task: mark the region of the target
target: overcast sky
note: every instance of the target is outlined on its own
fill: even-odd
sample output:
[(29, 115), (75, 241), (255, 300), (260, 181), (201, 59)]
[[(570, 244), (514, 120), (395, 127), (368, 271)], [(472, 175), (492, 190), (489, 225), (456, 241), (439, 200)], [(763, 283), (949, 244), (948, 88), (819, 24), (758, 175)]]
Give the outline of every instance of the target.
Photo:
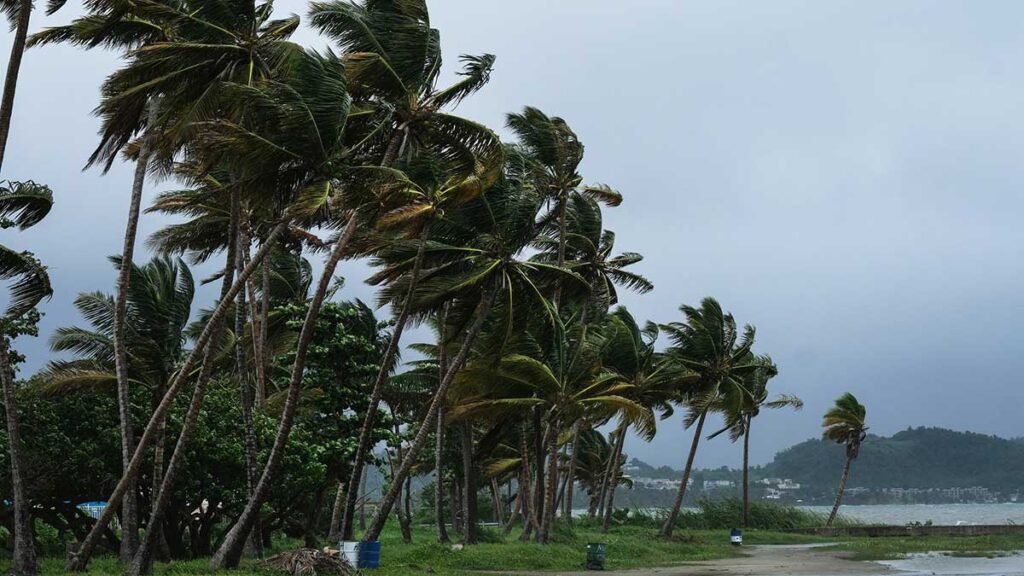
[[(459, 109), (504, 134), (504, 114), (530, 104), (567, 120), (586, 144), (585, 180), (613, 185), (626, 196), (623, 206), (607, 211), (606, 226), (618, 232), (618, 250), (644, 253), (639, 269), (657, 285), (653, 294), (623, 298), (636, 317), (664, 322), (679, 319), (678, 305), (713, 295), (742, 322), (757, 326), (757, 350), (771, 355), (781, 368), (774, 390), (800, 395), (807, 403), (802, 414), (766, 414), (755, 423), (752, 445), (755, 462), (767, 462), (776, 451), (818, 434), (821, 415), (835, 397), (850, 390), (867, 406), (871, 431), (887, 435), (910, 426), (940, 426), (1006, 436), (1024, 436), (1022, 372), (1024, 194), (1022, 78), (1024, 3), (991, 1), (757, 2), (658, 0), (433, 0), (430, 5), (450, 70), (460, 53), (494, 53), (499, 57), (489, 86)], [(81, 322), (70, 303), (81, 290), (113, 290), (114, 274), (105, 257), (120, 252), (131, 168), (119, 164), (108, 175), (80, 170), (96, 142), (97, 119), (91, 116), (101, 79), (120, 64), (116, 53), (49, 47), (29, 51), (24, 62), (4, 178), (37, 180), (53, 187), (58, 202), (50, 218), (28, 233), (5, 232), (2, 243), (35, 252), (50, 267), (56, 291), (37, 341), (19, 341), (30, 374), (49, 359), (45, 341), (54, 327)], [(689, 437), (678, 418), (662, 423), (656, 441), (628, 443), (627, 452), (654, 464), (681, 467)], [(700, 451), (697, 466), (738, 465), (740, 450), (720, 437)], [(348, 295), (372, 300), (364, 266), (347, 265)], [(74, 7), (51, 18), (35, 17), (32, 30), (70, 20)], [(277, 12), (306, 14), (304, 0), (277, 0)], [(322, 48), (324, 41), (305, 29), (295, 39)], [(143, 235), (166, 223), (150, 216), (142, 222)], [(3, 28), (0, 41), (5, 54), (13, 35)], [(148, 196), (169, 184), (151, 186)]]

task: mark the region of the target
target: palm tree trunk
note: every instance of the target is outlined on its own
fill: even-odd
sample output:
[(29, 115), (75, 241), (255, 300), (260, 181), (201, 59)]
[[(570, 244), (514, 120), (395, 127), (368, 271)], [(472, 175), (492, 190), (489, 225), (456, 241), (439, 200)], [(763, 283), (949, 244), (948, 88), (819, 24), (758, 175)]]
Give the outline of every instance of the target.
[[(155, 497), (162, 483), (164, 468), (166, 436), (166, 418), (159, 423), (154, 441), (151, 493)], [(166, 550), (166, 542), (164, 536), (162, 522), (154, 526), (147, 526), (146, 531), (153, 530), (156, 532), (155, 540), (158, 546), (158, 551), (162, 551)], [(165, 386), (158, 389), (153, 401), (155, 405), (163, 395)], [(170, 558), (160, 558), (165, 560)]]
[(434, 503), (436, 532), (437, 542), (443, 544), (449, 543), (450, 539), (445, 526), (444, 501), (444, 478), (443, 461), (445, 426), (445, 408), (443, 403), (438, 409), (436, 432), (435, 467), (435, 486)]
[(547, 484), (544, 495), (543, 517), (540, 530), (537, 535), (537, 542), (544, 544), (548, 543), (555, 513), (555, 500), (558, 478), (557, 470), (558, 464), (558, 423), (553, 421), (547, 433), (548, 455)]
[(535, 407), (533, 411), (533, 432), (534, 452), (536, 456), (534, 464), (535, 471), (533, 482), (533, 498), (531, 506), (534, 511), (534, 517), (536, 521), (533, 528), (540, 532), (545, 513), (544, 506), (545, 471), (546, 449), (546, 431), (542, 420), (543, 416), (540, 407)]
[[(170, 500), (177, 474), (183, 464), (188, 445), (197, 424), (217, 356), (217, 343), (221, 338), (224, 327), (223, 315), (206, 349), (197, 382), (173, 453), (160, 485), (160, 489), (155, 495), (147, 527), (156, 527), (163, 521), (163, 517)], [(220, 295), (220, 300), (227, 298), (234, 282), (236, 268), (239, 261), (238, 250), (240, 243), (240, 193), (236, 190), (232, 195), (228, 245)], [(127, 572), (127, 576), (138, 576), (152, 573), (152, 554), (158, 530), (149, 529), (146, 533), (135, 555)], [(238, 318), (238, 303), (236, 302), (236, 323)], [(243, 289), (236, 292), (241, 295)]]
[(612, 432), (612, 436), (609, 436), (609, 440), (612, 444), (610, 453), (606, 462), (604, 471), (602, 475), (599, 490), (597, 517), (604, 518), (605, 506), (607, 499), (607, 489), (609, 485), (611, 476), (615, 449), (615, 445), (618, 440), (617, 435), (622, 433), (622, 426)]
[[(349, 482), (351, 486), (358, 481), (364, 467), (366, 458), (371, 448), (370, 443), (378, 409), (380, 405), (385, 385), (397, 354), (402, 333), (411, 313), (412, 301), (421, 271), (427, 242), (431, 227), (428, 223), (421, 231), (418, 248), (410, 278), (410, 282), (399, 314), (396, 320), (392, 335), (378, 371), (372, 391), (370, 401), (361, 430)], [(354, 533), (352, 524), (357, 494), (349, 494), (342, 521), (342, 532), (346, 540), (351, 540)]]
[(684, 470), (679, 489), (672, 508), (661, 530), (661, 536), (667, 538), (672, 536), (677, 518), (683, 501), (692, 469), (693, 462), (700, 442), (702, 431), (707, 415), (707, 410), (704, 410), (699, 418), (694, 434), (690, 450)]
[[(236, 356), (236, 372), (238, 379), (241, 406), (245, 455), (247, 497), (251, 498), (257, 479), (257, 443), (253, 412), (254, 408), (254, 392), (250, 380), (249, 363), (244, 344), (244, 332), (247, 319), (247, 309), (246, 290), (240, 290), (237, 296), (234, 327), (236, 342), (235, 348)], [(245, 258), (250, 242), (244, 228), (239, 221), (237, 256), (237, 269), (240, 274), (246, 263)], [(251, 544), (257, 558), (261, 558), (263, 554), (258, 528), (252, 532)], [(258, 339), (256, 331), (252, 330), (250, 334), (254, 341)]]
[(14, 102), (21, 65), (25, 49), (32, 8), (32, 0), (21, 0), (20, 2), (17, 22), (15, 28), (15, 33), (6, 75), (2, 99), (0, 103), (0, 171), (2, 168), (13, 114)]
[(577, 448), (579, 441), (581, 421), (577, 420), (573, 426), (572, 445), (567, 476), (563, 516), (570, 525), (572, 522), (572, 517), (575, 477), (575, 473), (577, 465), (578, 452)]
[(346, 499), (345, 496), (344, 484), (338, 480), (337, 486), (328, 533), (328, 540), (333, 544), (337, 545), (340, 538), (340, 524), (343, 507)]
[(478, 540), (477, 530), (478, 526), (478, 490), (473, 451), (473, 439), (471, 423), (466, 422), (461, 427), (461, 448), (463, 463), (463, 478), (464, 482), (463, 493), (463, 507), (465, 519), (465, 528), (463, 538), (463, 544), (476, 544)]
[(742, 490), (743, 506), (743, 510), (742, 527), (746, 529), (749, 525), (749, 449), (750, 427), (752, 421), (752, 417), (748, 415), (745, 422), (744, 431), (743, 456)]
[(530, 504), (533, 493), (530, 482), (531, 471), (529, 455), (529, 450), (525, 425), (520, 425), (520, 442), (521, 464), (519, 493), (517, 498), (521, 503), (523, 519), (523, 531), (519, 539), (523, 541), (528, 541), (533, 527), (539, 528), (540, 523), (537, 517), (537, 507)]
[(287, 229), (288, 221), (281, 221), (272, 231), (267, 242), (259, 251), (240, 277), (235, 280), (228, 294), (221, 299), (196, 342), (192, 351), (181, 366), (153, 414), (137, 443), (132, 459), (108, 500), (108, 504), (76, 552), (70, 555), (65, 565), (66, 571), (81, 571), (85, 570), (97, 544), (119, 508), (118, 504), (124, 496), (129, 485), (136, 480), (147, 450), (155, 435), (158, 424), (165, 417), (175, 398), (190, 376), (200, 356), (204, 356), (210, 341), (223, 323), (227, 311), (238, 291), (244, 288), (245, 282), (269, 251), (269, 246)]
[[(557, 267), (564, 268), (566, 258), (567, 236), (567, 202), (566, 191), (560, 190), (558, 201), (558, 214), (559, 236), (557, 258)], [(560, 310), (562, 291), (562, 282), (560, 277), (557, 282), (554, 300), (555, 308)]]
[(36, 574), (38, 570), (34, 545), (30, 506), (27, 498), (22, 470), (20, 426), (16, 395), (7, 337), (0, 333), (0, 378), (2, 382), (8, 439), (8, 446), (10, 461), (12, 493), (14, 508), (14, 549), (10, 573), (14, 576), (31, 576)]
[(831, 527), (838, 513), (844, 495), (845, 489), (849, 476), (852, 462), (852, 458), (847, 457), (840, 483), (838, 489), (836, 499), (833, 507), (826, 523), (826, 527)]
[(607, 494), (607, 501), (604, 507), (604, 513), (602, 519), (602, 531), (606, 532), (609, 530), (614, 510), (614, 502), (616, 489), (619, 483), (621, 467), (619, 465), (626, 435), (628, 429), (628, 425), (621, 426), (614, 445), (611, 457), (611, 466), (607, 480), (608, 489)]
[[(261, 396), (266, 387), (265, 382), (266, 373), (265, 369), (262, 316), (257, 294), (256, 283), (251, 276), (247, 282), (248, 302), (248, 312), (250, 319), (250, 333), (252, 344), (252, 370), (255, 374), (255, 379), (252, 385), (252, 402), (254, 409), (259, 408), (263, 402)], [(251, 258), (250, 244), (245, 242), (242, 268), (250, 262)], [(267, 264), (269, 260), (265, 260), (263, 264)]]
[(269, 366), (269, 353), (267, 344), (269, 331), (270, 291), (271, 259), (268, 257), (263, 260), (262, 267), (262, 275), (261, 314), (260, 324), (261, 370), (257, 384), (257, 390), (255, 404), (257, 408), (262, 407), (267, 395), (267, 378), (266, 374)]
[[(434, 423), (441, 403), (446, 401), (447, 391), (456, 374), (462, 367), (476, 338), (482, 330), (491, 309), (496, 291), (494, 286), (488, 286), (484, 290), (476, 312), (474, 322), (465, 336), (457, 355), (452, 360), (447, 373), (435, 392), (425, 418), (399, 470), (395, 481), (402, 480), (410, 473), (412, 466), (426, 442), (427, 437)], [(396, 483), (391, 486), (381, 502), (375, 517), (364, 537), (364, 541), (376, 541), (379, 537), (391, 508), (395, 502), (400, 485)]]
[[(147, 141), (136, 163), (124, 238), (121, 260), (118, 272), (114, 316), (113, 337), (122, 451), (122, 472), (128, 468), (134, 449), (134, 434), (131, 416), (130, 389), (128, 378), (129, 369), (125, 334), (129, 287), (141, 207), (142, 196), (148, 167), (149, 145)], [(121, 561), (126, 563), (131, 561), (139, 547), (138, 488), (134, 484), (129, 486), (122, 503), (122, 537), (119, 555)], [(151, 100), (148, 113), (150, 126), (156, 121), (156, 102)]]
[(490, 483), (493, 506), (495, 511), (495, 520), (499, 528), (504, 529), (505, 525), (504, 512), (504, 507), (502, 502), (499, 488), (497, 478), (492, 477)]
[(270, 489), (272, 480), (281, 462), (297, 409), (307, 352), (313, 336), (314, 327), (339, 262), (346, 251), (348, 243), (358, 226), (358, 217), (353, 213), (331, 252), (315, 292), (312, 298), (300, 332), (285, 405), (272, 449), (255, 490), (239, 518), (226, 535), (221, 546), (210, 561), (211, 569), (236, 568), (241, 558), (245, 542), (259, 513), (260, 508)]

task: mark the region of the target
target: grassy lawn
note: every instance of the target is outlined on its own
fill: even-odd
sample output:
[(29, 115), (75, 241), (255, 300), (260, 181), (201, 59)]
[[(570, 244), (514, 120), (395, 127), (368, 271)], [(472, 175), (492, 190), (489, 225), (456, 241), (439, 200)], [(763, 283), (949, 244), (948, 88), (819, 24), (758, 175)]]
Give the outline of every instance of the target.
[(904, 558), (907, 554), (930, 552), (948, 552), (952, 555), (961, 556), (977, 556), (982, 557), (998, 555), (998, 553), (1024, 550), (1024, 534), (1013, 534), (971, 537), (947, 537), (943, 536), (911, 537), (861, 538), (848, 540), (829, 548), (851, 552), (854, 560), (888, 560)]
[[(649, 526), (617, 526), (605, 535), (596, 527), (580, 525), (573, 531), (562, 529), (556, 531), (551, 544), (543, 546), (530, 542), (519, 542), (515, 531), (507, 540), (493, 530), (484, 529), (482, 535), (483, 543), (457, 550), (434, 543), (433, 527), (417, 527), (414, 532), (414, 544), (404, 545), (397, 530), (387, 530), (382, 538), (382, 568), (374, 573), (384, 576), (415, 574), (459, 575), (482, 571), (501, 573), (584, 569), (587, 542), (604, 542), (607, 546), (606, 568), (611, 569), (638, 568), (731, 557), (741, 554), (740, 550), (730, 545), (728, 531), (677, 531), (677, 535), (670, 541), (657, 538), (657, 528)], [(748, 531), (744, 540), (750, 544), (787, 544), (827, 541), (814, 537), (772, 532)], [(210, 574), (206, 558), (155, 566), (155, 576)], [(91, 561), (89, 574), (119, 576), (124, 571), (113, 556), (100, 556)], [(57, 557), (48, 557), (41, 560), (42, 574), (47, 575), (62, 574), (63, 560)], [(247, 561), (241, 570), (228, 573), (237, 576), (268, 574), (257, 569), (252, 561)], [(6, 572), (7, 559), (0, 559), (0, 573)]]
[[(728, 530), (679, 530), (672, 540), (666, 541), (657, 537), (657, 528), (650, 526), (616, 526), (606, 535), (594, 526), (579, 524), (574, 531), (559, 528), (554, 535), (552, 543), (546, 546), (518, 541), (515, 532), (507, 539), (492, 530), (483, 530), (481, 544), (457, 550), (434, 543), (432, 527), (419, 527), (414, 530), (414, 544), (404, 545), (396, 529), (386, 531), (382, 539), (382, 568), (374, 573), (383, 576), (396, 576), (410, 574), (465, 575), (480, 572), (507, 574), (521, 572), (583, 570), (587, 542), (604, 542), (607, 546), (606, 568), (618, 570), (735, 557), (743, 551), (730, 545)], [(957, 555), (990, 556), (1001, 552), (1024, 549), (1024, 534), (981, 537), (858, 538), (837, 542), (833, 539), (768, 531), (747, 531), (744, 535), (745, 544), (782, 544), (835, 543), (831, 550), (851, 552), (854, 560), (896, 559), (915, 552), (946, 551)], [(155, 576), (210, 574), (206, 558), (155, 566)], [(124, 572), (113, 556), (101, 556), (91, 562), (89, 574), (119, 576)], [(63, 560), (57, 556), (42, 559), (42, 574), (47, 575), (62, 574)], [(223, 573), (238, 576), (266, 576), (270, 573), (256, 569), (254, 561), (246, 561), (241, 570)], [(0, 559), (0, 573), (6, 572), (7, 559)], [(278, 547), (289, 547), (293, 542), (279, 542)]]

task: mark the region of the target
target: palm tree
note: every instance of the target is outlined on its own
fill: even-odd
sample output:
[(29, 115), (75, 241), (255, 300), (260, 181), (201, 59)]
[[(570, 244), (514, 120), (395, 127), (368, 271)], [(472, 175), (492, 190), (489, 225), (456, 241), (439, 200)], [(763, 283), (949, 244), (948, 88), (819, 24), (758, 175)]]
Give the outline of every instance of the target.
[[(392, 367), (410, 310), (412, 295), (418, 282), (424, 247), (431, 230), (431, 220), (444, 209), (476, 195), (494, 180), (501, 168), (502, 150), (499, 139), (485, 127), (442, 111), (459, 103), (488, 83), (494, 60), (493, 55), (463, 56), (462, 79), (447, 88), (438, 88), (437, 83), (441, 69), (440, 33), (431, 27), (426, 3), (421, 0), (397, 3), (368, 2), (362, 3), (335, 0), (328, 2), (313, 2), (310, 7), (310, 19), (314, 27), (336, 42), (343, 51), (350, 89), (357, 102), (383, 111), (389, 119), (371, 141), (379, 144), (380, 164), (388, 168), (404, 160), (409, 161), (425, 153), (442, 161), (449, 173), (448, 181), (429, 193), (420, 188), (408, 204), (393, 207), (380, 223), (386, 227), (405, 225), (410, 235), (419, 238), (418, 248), (405, 293), (395, 295), (392, 301), (396, 325), (371, 393), (371, 402), (360, 436), (348, 485), (357, 486), (370, 448), (369, 440), (385, 383)], [(353, 515), (358, 493), (349, 489), (342, 519), (341, 533), (346, 540), (353, 536)]]
[[(577, 192), (573, 192), (568, 196), (566, 210), (566, 232), (564, 242), (547, 235), (539, 237), (537, 244), (543, 251), (534, 260), (557, 264), (560, 254), (565, 258), (563, 265), (581, 276), (589, 289), (579, 297), (580, 302), (579, 323), (585, 328), (591, 322), (601, 321), (610, 307), (618, 303), (618, 285), (640, 294), (648, 293), (654, 288), (653, 284), (640, 274), (627, 270), (629, 266), (642, 262), (643, 256), (634, 252), (614, 256), (615, 233), (604, 229), (600, 204), (593, 197)], [(576, 462), (575, 447), (581, 423), (575, 423), (572, 427), (572, 445), (568, 469), (568, 478), (574, 478)], [(563, 515), (570, 523), (574, 483), (570, 480), (565, 483)]]
[[(15, 32), (6, 74), (2, 98), (0, 102), (0, 171), (2, 169), (13, 113), (17, 85), (24, 53), (27, 46), (28, 33), (33, 7), (33, 0), (0, 0), (0, 10), (11, 24)], [(60, 8), (65, 0), (50, 0), (47, 13), (51, 14)]]
[[(560, 268), (566, 264), (566, 251), (568, 243), (567, 210), (570, 196), (574, 194), (590, 196), (611, 206), (618, 206), (623, 199), (619, 193), (605, 185), (581, 186), (582, 179), (577, 170), (584, 157), (584, 147), (575, 133), (562, 118), (549, 116), (535, 107), (525, 107), (522, 113), (508, 114), (507, 125), (517, 137), (530, 182), (536, 192), (555, 204), (553, 211), (542, 220), (555, 223), (558, 241), (555, 261)], [(561, 306), (561, 295), (558, 289), (555, 299), (556, 306)]]
[[(519, 354), (506, 355), (496, 363), (486, 358), (470, 365), (457, 376), (456, 383), (462, 390), (463, 397), (451, 411), (451, 418), (486, 417), (492, 420), (498, 415), (510, 411), (520, 414), (538, 407), (546, 415), (547, 441), (546, 449), (549, 469), (544, 495), (543, 515), (537, 537), (540, 543), (548, 543), (554, 515), (557, 480), (559, 437), (563, 428), (589, 415), (622, 411), (633, 421), (653, 421), (650, 410), (625, 397), (633, 388), (619, 374), (601, 369), (601, 357), (609, 340), (594, 332), (584, 338), (581, 326), (575, 325), (571, 335), (566, 322), (556, 317), (551, 351), (542, 360)], [(556, 316), (552, 307), (548, 315)]]
[[(603, 363), (606, 368), (614, 371), (633, 386), (627, 397), (657, 414), (662, 421), (674, 415), (672, 402), (680, 397), (680, 386), (686, 385), (686, 378), (695, 379), (692, 374), (679, 374), (656, 350), (656, 344), (659, 333), (658, 325), (649, 322), (642, 328), (625, 307), (621, 306), (610, 314), (607, 323), (609, 343), (603, 355)], [(598, 505), (602, 515), (602, 530), (607, 531), (610, 525), (614, 504), (615, 488), (620, 484), (621, 474), (620, 462), (625, 438), (631, 427), (646, 441), (653, 439), (657, 431), (655, 419), (631, 419), (628, 413), (619, 414), (619, 424), (614, 433), (611, 455), (606, 461), (606, 470), (598, 487)]]
[[(21, 439), (16, 392), (10, 346), (12, 340), (19, 335), (35, 335), (38, 317), (35, 306), (53, 294), (46, 268), (30, 253), (14, 251), (0, 244), (0, 279), (13, 282), (10, 286), (11, 296), (6, 310), (0, 320), (0, 381), (3, 391), (12, 481), (12, 495), (14, 507), (14, 549), (11, 573), (16, 576), (34, 575), (38, 571), (34, 547), (31, 514), (22, 473)], [(48, 187), (31, 182), (0, 182), (0, 225), (4, 228), (16, 227), (23, 230), (40, 222), (51, 210), (53, 203), (52, 191)]]
[(760, 410), (764, 408), (772, 409), (791, 408), (798, 410), (802, 409), (803, 403), (801, 399), (795, 396), (783, 394), (771, 400), (768, 399), (768, 382), (778, 374), (778, 368), (768, 356), (761, 356), (752, 360), (760, 366), (746, 375), (743, 387), (734, 389), (722, 399), (721, 404), (717, 409), (725, 417), (725, 427), (708, 437), (709, 440), (728, 431), (731, 441), (735, 441), (743, 437), (743, 470), (742, 489), (743, 509), (742, 526), (746, 528), (749, 524), (749, 449), (750, 431), (753, 420), (760, 414)]
[[(525, 315), (518, 310), (542, 307), (537, 298), (555, 283), (563, 280), (582, 281), (577, 275), (554, 266), (519, 259), (521, 252), (535, 239), (535, 217), (540, 207), (540, 198), (506, 179), (490, 189), (481, 197), (466, 203), (435, 225), (438, 240), (427, 247), (424, 270), (414, 292), (413, 309), (423, 315), (439, 312), (446, 305), (449, 325), (462, 327), (451, 329), (451, 341), (461, 340), (456, 353), (442, 363), (448, 367), (435, 392), (425, 419), (407, 452), (405, 461), (396, 473), (396, 480), (382, 500), (377, 515), (364, 537), (368, 541), (377, 540), (397, 496), (397, 484), (408, 475), (434, 424), (439, 409), (455, 376), (465, 363), (484, 328), (488, 324), (487, 338), (498, 341), (490, 349), (501, 349), (514, 327), (513, 323)], [(396, 258), (388, 274), (396, 291), (401, 294), (409, 281), (407, 273), (411, 268), (411, 258)], [(490, 319), (492, 306), (498, 314)]]
[[(149, 390), (154, 407), (163, 396), (183, 357), (186, 327), (195, 290), (194, 282), (188, 267), (180, 260), (160, 257), (143, 266), (132, 264), (125, 329), (128, 338), (129, 382)], [(75, 306), (92, 326), (91, 330), (77, 327), (59, 328), (51, 338), (50, 345), (55, 352), (74, 352), (79, 358), (72, 360), (55, 360), (40, 374), (47, 381), (46, 388), (52, 392), (65, 392), (80, 388), (110, 387), (119, 391), (116, 364), (115, 326), (117, 313), (115, 300), (101, 293), (83, 293), (76, 299)], [(155, 495), (162, 482), (165, 449), (164, 432), (165, 422), (160, 422), (157, 428), (153, 459), (152, 490)], [(115, 267), (125, 266), (123, 262), (114, 258)], [(160, 524), (149, 527), (159, 532)]]
[[(113, 325), (113, 340), (116, 369), (122, 451), (122, 464), (124, 471), (128, 468), (134, 448), (134, 436), (130, 413), (129, 371), (126, 336), (126, 322), (130, 276), (133, 262), (143, 190), (149, 163), (149, 146), (156, 133), (156, 100), (149, 102), (146, 116), (139, 116), (133, 130), (146, 132), (136, 163), (121, 256), (122, 266), (118, 267)], [(60, 42), (70, 43), (90, 49), (99, 46), (116, 47), (129, 51), (150, 43), (168, 40), (168, 27), (153, 19), (146, 9), (138, 5), (116, 2), (91, 2), (90, 13), (65, 26), (50, 28), (34, 35), (29, 41), (29, 46)], [(138, 514), (135, 488), (131, 487), (122, 505), (122, 536), (120, 557), (123, 562), (129, 562), (138, 548)]]
[(712, 298), (705, 298), (698, 309), (684, 304), (680, 309), (686, 318), (686, 322), (675, 322), (660, 326), (672, 343), (666, 353), (676, 370), (696, 379), (686, 396), (688, 412), (685, 422), (686, 427), (696, 426), (677, 495), (660, 533), (667, 538), (672, 536), (678, 514), (682, 504), (707, 415), (730, 389), (743, 388), (743, 377), (758, 366), (750, 360), (749, 353), (754, 341), (755, 329), (748, 324), (740, 336), (733, 315), (724, 313), (718, 302)]
[(835, 502), (825, 526), (830, 528), (838, 513), (848, 480), (852, 462), (858, 457), (861, 445), (867, 436), (866, 415), (866, 408), (850, 393), (846, 393), (836, 400), (835, 405), (826, 412), (822, 425), (825, 429), (823, 438), (846, 446), (846, 459)]

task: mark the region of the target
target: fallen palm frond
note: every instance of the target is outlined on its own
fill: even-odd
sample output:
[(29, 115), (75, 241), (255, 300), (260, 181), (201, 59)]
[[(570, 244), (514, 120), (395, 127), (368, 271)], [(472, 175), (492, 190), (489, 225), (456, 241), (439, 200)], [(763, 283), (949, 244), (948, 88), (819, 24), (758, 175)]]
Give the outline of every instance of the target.
[(271, 570), (284, 572), (294, 576), (309, 576), (333, 574), (348, 576), (356, 573), (355, 569), (342, 558), (338, 556), (334, 556), (319, 550), (311, 549), (298, 549), (280, 553), (267, 559), (261, 563), (261, 567)]

